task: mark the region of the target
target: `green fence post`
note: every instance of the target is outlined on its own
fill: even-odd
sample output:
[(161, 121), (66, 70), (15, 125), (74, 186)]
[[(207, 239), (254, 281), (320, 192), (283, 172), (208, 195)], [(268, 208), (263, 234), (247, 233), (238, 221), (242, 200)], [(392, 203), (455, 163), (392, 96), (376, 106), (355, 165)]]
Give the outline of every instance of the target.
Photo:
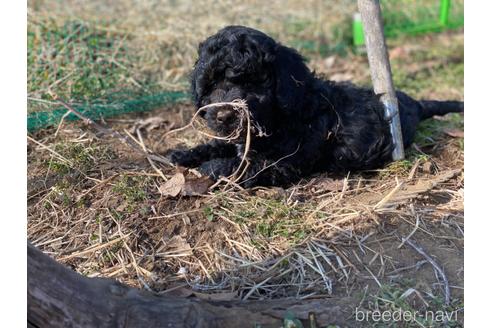
[(356, 13), (353, 17), (353, 22), (352, 26), (353, 32), (353, 44), (356, 46), (360, 46), (364, 45), (365, 41), (364, 36), (364, 32), (360, 13)]
[(439, 20), (441, 25), (443, 26), (447, 26), (448, 24), (449, 18), (450, 0), (441, 0), (440, 9), (440, 18)]

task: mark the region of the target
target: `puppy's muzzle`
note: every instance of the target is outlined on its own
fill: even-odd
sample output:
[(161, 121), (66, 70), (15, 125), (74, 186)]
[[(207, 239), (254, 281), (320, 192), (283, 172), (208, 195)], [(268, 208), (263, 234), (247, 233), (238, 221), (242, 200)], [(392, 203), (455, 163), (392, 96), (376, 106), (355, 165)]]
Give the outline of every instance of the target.
[(214, 125), (221, 125), (226, 126), (234, 122), (236, 117), (237, 113), (231, 106), (227, 105), (217, 105), (206, 109), (203, 116), (211, 123)]
[(234, 119), (235, 113), (233, 109), (231, 108), (221, 108), (217, 111), (216, 118), (217, 123), (222, 124), (227, 124), (231, 123)]

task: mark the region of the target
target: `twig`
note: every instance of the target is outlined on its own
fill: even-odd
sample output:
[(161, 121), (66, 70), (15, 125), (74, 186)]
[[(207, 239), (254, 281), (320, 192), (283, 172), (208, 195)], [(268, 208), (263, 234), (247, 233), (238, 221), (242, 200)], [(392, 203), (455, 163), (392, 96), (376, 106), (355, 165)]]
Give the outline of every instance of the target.
[(116, 238), (104, 244), (95, 246), (93, 247), (89, 247), (88, 249), (68, 255), (64, 257), (58, 259), (58, 261), (63, 261), (76, 257), (80, 257), (80, 256), (95, 252), (96, 251), (105, 248), (114, 244), (131, 235), (129, 234), (131, 233), (124, 235)]
[(42, 148), (50, 152), (56, 156), (58, 158), (64, 162), (68, 163), (71, 166), (73, 166), (73, 162), (68, 159), (64, 157), (60, 154), (54, 150), (38, 141), (34, 139), (29, 136), (27, 136), (27, 139), (32, 142), (33, 142)]
[(373, 279), (381, 289), (382, 285), (380, 282), (371, 270), (366, 266), (364, 266), (365, 270), (369, 272), (369, 273)]
[[(419, 224), (420, 220), (418, 215), (416, 215), (416, 223), (414, 228), (406, 238), (403, 238), (403, 240), (397, 248), (399, 249), (405, 244), (406, 240), (410, 239), (413, 235), (419, 228)], [(411, 205), (411, 209), (413, 210), (413, 205)]]
[[(191, 127), (198, 131), (199, 133), (211, 138), (221, 140), (230, 141), (240, 138), (242, 130), (246, 130), (246, 137), (244, 149), (239, 165), (233, 173), (226, 179), (220, 179), (208, 189), (212, 189), (216, 187), (223, 181), (227, 181), (224, 189), (231, 184), (235, 184), (244, 174), (248, 168), (247, 156), (249, 152), (251, 143), (251, 122), (250, 113), (246, 101), (241, 99), (236, 99), (231, 102), (223, 102), (213, 103), (200, 107), (195, 113), (188, 124), (184, 126), (167, 132), (161, 139), (162, 140), (171, 134), (185, 130)], [(208, 133), (195, 128), (194, 123), (201, 112), (211, 107), (220, 107), (223, 106), (232, 106), (232, 109), (240, 112), (238, 127), (227, 136), (223, 137)], [(259, 131), (260, 135), (264, 135), (262, 131)], [(244, 128), (244, 120), (246, 120), (246, 125)]]
[[(325, 271), (323, 267), (319, 262), (316, 257), (316, 256), (313, 251), (309, 242), (307, 245), (310, 252), (323, 280), (325, 284), (328, 294), (332, 295), (332, 281), (326, 276)], [(315, 248), (318, 252), (320, 255), (319, 249)]]
[(234, 110), (238, 110), (238, 109), (247, 107), (245, 100), (236, 99), (231, 102), (223, 102), (213, 103), (200, 107), (195, 113), (191, 119), (189, 123), (182, 127), (171, 130), (166, 133), (162, 136), (161, 140), (165, 139), (168, 135), (183, 131), (191, 127), (198, 131), (199, 133), (212, 138), (220, 140), (230, 141), (238, 138), (240, 134), (241, 129), (237, 129), (227, 136), (223, 137), (212, 135), (206, 132), (199, 130), (194, 127), (194, 123), (201, 112), (211, 107), (232, 106)]
[(435, 260), (425, 252), (423, 248), (417, 245), (410, 239), (403, 239), (402, 237), (402, 242), (404, 242), (411, 246), (411, 247), (425, 258), (434, 268), (439, 275), (440, 275), (444, 285), (445, 302), (446, 306), (450, 304), (450, 289), (448, 280), (445, 274), (443, 269), (439, 266)]
[(376, 210), (381, 208), (387, 203), (388, 203), (391, 198), (402, 188), (404, 184), (403, 182), (399, 182), (397, 178), (397, 185), (382, 199), (373, 207), (373, 210)]
[(77, 201), (79, 201), (88, 194), (94, 190), (109, 182), (118, 176), (119, 176), (119, 173), (117, 173), (105, 179), (85, 191), (77, 196)]
[[(151, 158), (147, 156), (147, 159), (152, 167), (161, 177), (164, 181), (167, 181), (168, 180), (161, 170), (157, 167), (152, 159), (153, 158)], [(139, 141), (144, 152), (148, 154), (148, 151), (145, 145), (139, 128), (137, 128), (136, 131)], [(124, 131), (128, 133), (126, 130)]]
[(135, 141), (120, 133), (97, 123), (93, 120), (85, 116), (76, 110), (67, 103), (59, 98), (55, 96), (55, 99), (63, 106), (86, 123), (92, 126), (101, 133), (105, 135), (108, 135), (119, 140), (123, 143), (129, 146), (133, 149), (137, 151), (146, 157), (158, 162), (160, 162), (174, 167), (174, 165), (165, 157), (153, 154), (150, 154), (142, 150), (140, 146)]
[(258, 284), (255, 284), (245, 296), (242, 300), (244, 301), (248, 299), (251, 295), (263, 285), (267, 282), (272, 278), (275, 276), (270, 276)]
[(257, 172), (254, 175), (243, 181), (240, 183), (243, 183), (250, 180), (255, 178), (256, 177), (261, 173), (266, 170), (276, 165), (283, 160), (296, 154), (298, 151), (300, 147), (300, 145), (299, 143), (295, 151), (294, 152), (284, 156), (280, 158), (274, 162), (266, 166)]
[(65, 119), (70, 113), (70, 111), (67, 111), (61, 118), (54, 135), (55, 139), (57, 137), (62, 125), (63, 125)]
[(422, 261), (418, 261), (416, 264), (399, 268), (387, 273), (387, 275), (394, 275), (400, 273), (400, 272), (415, 268), (418, 270), (423, 264), (427, 263), (427, 260), (420, 260)]

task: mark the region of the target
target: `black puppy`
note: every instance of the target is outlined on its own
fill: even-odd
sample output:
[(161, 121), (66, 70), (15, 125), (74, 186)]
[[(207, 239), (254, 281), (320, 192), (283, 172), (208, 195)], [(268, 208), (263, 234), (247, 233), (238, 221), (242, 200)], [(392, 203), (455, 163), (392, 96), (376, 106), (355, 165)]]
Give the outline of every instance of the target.
[[(261, 185), (288, 185), (314, 172), (322, 171), (341, 172), (379, 168), (390, 160), (393, 147), (388, 121), (384, 117), (384, 109), (377, 96), (369, 89), (360, 88), (348, 83), (337, 83), (317, 78), (305, 65), (303, 57), (293, 49), (283, 46), (262, 32), (244, 26), (228, 26), (199, 45), (198, 58), (191, 76), (191, 92), (197, 108), (213, 103), (243, 99), (247, 102), (252, 122), (250, 150), (247, 154), (249, 166), (239, 182), (246, 187)], [(240, 137), (228, 142), (215, 139), (209, 143), (200, 145), (190, 150), (173, 150), (168, 155), (173, 162), (181, 166), (196, 167), (203, 173), (215, 179), (232, 174), (237, 168), (244, 153), (245, 136), (243, 132)], [(401, 92), (397, 92), (403, 137), (405, 148), (412, 143), (417, 125), (421, 120), (437, 115), (463, 111), (463, 103), (455, 101), (417, 101)], [(213, 106), (200, 113), (206, 120), (209, 127), (219, 136), (226, 136), (237, 130), (239, 124), (244, 125), (245, 120), (240, 120), (240, 113), (231, 107)]]

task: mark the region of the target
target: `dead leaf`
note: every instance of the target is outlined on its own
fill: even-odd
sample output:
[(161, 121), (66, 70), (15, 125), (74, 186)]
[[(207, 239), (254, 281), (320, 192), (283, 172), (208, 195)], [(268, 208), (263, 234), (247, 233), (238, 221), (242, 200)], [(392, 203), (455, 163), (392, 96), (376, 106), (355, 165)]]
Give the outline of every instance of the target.
[(255, 195), (264, 198), (268, 198), (279, 199), (286, 196), (287, 192), (282, 188), (278, 187), (270, 187), (272, 188), (259, 189), (255, 191)]
[(213, 181), (209, 179), (210, 178), (204, 176), (204, 177), (193, 179), (187, 180), (181, 190), (182, 195), (186, 196), (201, 195), (205, 194), (210, 186), (213, 185)]
[(185, 183), (185, 178), (183, 174), (181, 173), (176, 173), (174, 176), (159, 187), (159, 191), (163, 196), (167, 196), (176, 197), (181, 191), (182, 190)]
[(154, 129), (160, 128), (164, 126), (169, 124), (169, 121), (161, 117), (156, 116), (154, 117), (149, 117), (149, 118), (137, 121), (133, 126), (131, 130), (132, 133), (136, 133), (137, 130), (144, 130), (148, 133), (150, 131)]
[(333, 81), (339, 82), (348, 81), (353, 79), (353, 75), (349, 73), (334, 73), (336, 74), (332, 74), (329, 79)]
[(197, 209), (201, 208), (202, 204), (202, 200), (199, 198), (197, 198), (194, 203), (194, 208)]
[(188, 215), (184, 214), (186, 215), (183, 215), (182, 219), (184, 224), (187, 225), (191, 225), (191, 221)]
[(387, 201), (384, 203), (384, 207), (379, 209), (390, 208), (395, 206), (404, 202), (407, 202), (411, 199), (415, 198), (428, 191), (432, 189), (438, 185), (447, 181), (453, 178), (462, 172), (458, 169), (444, 172), (440, 174), (429, 179), (424, 179), (420, 180), (414, 185), (407, 185), (403, 186), (398, 190), (390, 197), (386, 196), (384, 197), (388, 197)]
[(329, 178), (327, 178), (322, 180), (317, 183), (316, 188), (319, 191), (331, 192), (342, 191), (343, 189), (344, 183), (344, 179), (336, 180)]
[(455, 138), (464, 138), (464, 131), (459, 129), (451, 129), (443, 131), (448, 135)]
[(423, 172), (428, 173), (432, 173), (432, 163), (429, 161), (425, 162), (422, 166), (422, 168)]
[(403, 58), (407, 56), (408, 56), (408, 49), (407, 49), (404, 47), (396, 47), (390, 50), (389, 51), (389, 57), (390, 59)]
[(174, 252), (191, 252), (191, 247), (190, 245), (185, 239), (178, 235), (176, 235), (166, 242), (165, 243), (163, 250), (167, 250), (167, 251), (171, 250)]
[(331, 56), (326, 58), (325, 58), (323, 62), (325, 68), (328, 69), (332, 68), (334, 66), (336, 58), (336, 56)]
[(462, 197), (464, 197), (464, 188), (460, 188), (458, 191), (458, 194)]

